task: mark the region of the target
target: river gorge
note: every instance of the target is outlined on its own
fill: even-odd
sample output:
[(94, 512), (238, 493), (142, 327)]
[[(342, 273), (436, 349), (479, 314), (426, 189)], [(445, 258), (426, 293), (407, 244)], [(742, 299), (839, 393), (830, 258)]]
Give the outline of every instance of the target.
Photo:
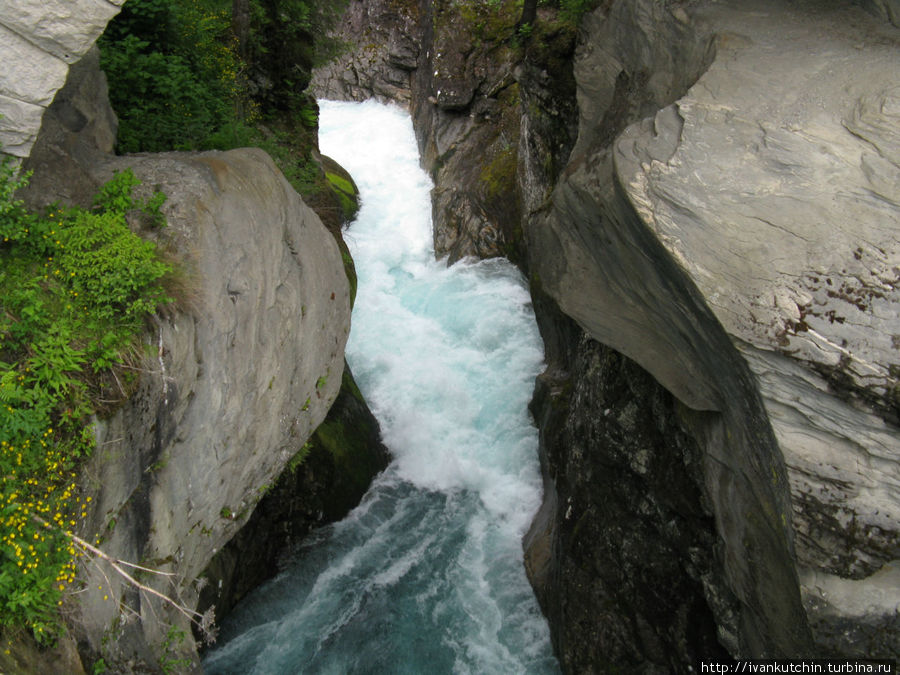
[[(688, 673), (704, 658), (896, 658), (900, 651), (900, 203), (900, 9), (897, 0), (610, 0), (540, 3), (533, 24), (522, 27), (515, 2), (483, 0), (350, 0), (329, 35), (341, 48), (301, 78), (311, 98), (301, 125), (316, 174), (359, 186), (361, 211), (344, 230), (334, 194), (303, 200), (260, 148), (115, 155), (116, 123), (94, 42), (125, 0), (21, 1), (0, 14), (0, 137), (4, 151), (35, 173), (23, 197), (34, 210), (55, 202), (88, 206), (99, 185), (127, 167), (143, 182), (141, 197), (164, 191), (167, 229), (130, 225), (176, 258), (191, 289), (181, 304), (146, 325), (138, 381), (127, 402), (92, 422), (97, 450), (79, 469), (87, 506), (79, 535), (103, 534), (102, 557), (82, 567), (64, 616), (68, 630), (54, 651), (30, 649), (27, 637), (11, 639), (0, 670), (162, 672), (174, 662), (187, 672)], [(110, 560), (149, 565), (142, 589), (114, 573)], [(212, 611), (222, 624), (218, 643), (203, 648), (197, 624)], [(23, 667), (19, 647), (44, 666)]]
[(278, 577), (249, 597), (226, 621), (217, 646), (203, 662), (208, 673), (351, 673), (386, 672), (557, 673), (547, 627), (524, 573), (521, 540), (541, 500), (536, 433), (527, 410), (534, 379), (542, 368), (542, 348), (525, 283), (517, 269), (504, 260), (462, 261), (450, 267), (433, 257), (429, 179), (421, 169), (410, 117), (402, 109), (377, 103), (321, 103), (320, 148), (350, 171), (360, 190), (361, 210), (346, 234), (360, 281), (346, 355), (360, 387), (376, 416), (394, 461), (375, 481), (361, 503), (347, 518), (318, 532), (302, 545)]

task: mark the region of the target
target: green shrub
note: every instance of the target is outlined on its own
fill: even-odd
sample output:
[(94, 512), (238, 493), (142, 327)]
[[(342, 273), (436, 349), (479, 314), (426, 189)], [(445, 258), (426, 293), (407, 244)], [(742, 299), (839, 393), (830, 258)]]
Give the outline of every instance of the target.
[(43, 216), (27, 212), (12, 194), (25, 180), (15, 178), (9, 163), (0, 165), (0, 411), (0, 626), (26, 626), (42, 644), (51, 641), (59, 626), (57, 608), (75, 580), (76, 547), (66, 533), (73, 533), (87, 512), (89, 498), (82, 498), (76, 484), (78, 462), (94, 448), (90, 417), (103, 407), (98, 394), (104, 377), (120, 366), (143, 328), (146, 317), (167, 299), (161, 283), (171, 269), (157, 257), (155, 246), (132, 234), (125, 217), (135, 209), (147, 211), (149, 223), (160, 221), (161, 194), (144, 203), (134, 200), (130, 194), (137, 181), (130, 171), (120, 173), (101, 190), (93, 210), (52, 208)]
[(110, 24), (100, 41), (102, 66), (109, 80), (110, 100), (119, 118), (118, 151), (123, 152), (181, 150), (197, 149), (206, 138), (233, 119), (235, 107), (242, 93), (239, 83), (240, 62), (235, 52), (228, 11), (209, 7), (196, 1), (152, 0), (128, 0), (122, 11)]

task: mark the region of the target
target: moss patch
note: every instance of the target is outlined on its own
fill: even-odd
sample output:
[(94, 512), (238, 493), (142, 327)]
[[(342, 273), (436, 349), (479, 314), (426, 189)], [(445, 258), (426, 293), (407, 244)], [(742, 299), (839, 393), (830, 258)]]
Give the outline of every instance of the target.
[(363, 397), (348, 368), (345, 368), (339, 396), (325, 421), (316, 430), (313, 436), (312, 443), (327, 451), (332, 457), (337, 474), (342, 475), (343, 489), (350, 493), (358, 494), (355, 498), (356, 502), (367, 488), (373, 476), (383, 468), (384, 456), (379, 453), (373, 453), (373, 447), (380, 446), (377, 422), (367, 412)]
[(341, 207), (343, 217), (345, 221), (351, 221), (355, 216), (359, 208), (358, 196), (358, 192), (355, 185), (344, 177), (326, 170), (325, 175), (333, 192), (338, 199)]
[(517, 153), (514, 147), (506, 147), (497, 151), (492, 158), (482, 169), (480, 177), (486, 193), (488, 197), (494, 198), (514, 188), (517, 162)]

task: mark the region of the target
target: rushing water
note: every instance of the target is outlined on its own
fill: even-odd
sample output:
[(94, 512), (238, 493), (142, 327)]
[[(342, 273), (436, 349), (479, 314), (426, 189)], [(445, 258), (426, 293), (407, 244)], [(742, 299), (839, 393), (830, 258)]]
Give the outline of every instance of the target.
[(376, 480), (360, 506), (344, 520), (321, 530), (306, 541), (293, 563), (244, 602), (223, 625), (218, 648), (207, 655), (204, 665), (209, 674), (362, 673), (557, 673), (550, 647), (549, 633), (523, 572), (521, 539), (541, 498), (536, 435), (526, 407), (543, 354), (525, 286), (518, 272), (505, 261), (463, 262), (449, 267), (433, 259), (429, 178), (421, 171), (409, 114), (382, 104), (321, 102), (320, 148), (351, 171), (363, 196), (359, 216), (346, 235), (358, 270), (359, 286), (347, 354), (358, 382), (377, 418), (394, 461)]

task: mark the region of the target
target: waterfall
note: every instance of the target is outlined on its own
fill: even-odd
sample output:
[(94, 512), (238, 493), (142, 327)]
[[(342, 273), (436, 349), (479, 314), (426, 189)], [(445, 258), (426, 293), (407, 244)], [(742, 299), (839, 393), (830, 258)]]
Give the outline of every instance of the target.
[(558, 673), (547, 628), (524, 574), (521, 539), (540, 502), (541, 481), (537, 456), (537, 433), (526, 410), (535, 378), (542, 366), (542, 348), (525, 283), (518, 271), (505, 260), (463, 261), (449, 267), (433, 258), (429, 178), (421, 169), (409, 114), (398, 108), (375, 103), (321, 102), (320, 148), (350, 171), (360, 188), (362, 207), (345, 236), (357, 266), (359, 285), (347, 355), (359, 385), (381, 425), (383, 439), (395, 458), (349, 517), (308, 537), (285, 570), (246, 599), (224, 623), (217, 648), (208, 654), (203, 664), (209, 674), (360, 673)]

